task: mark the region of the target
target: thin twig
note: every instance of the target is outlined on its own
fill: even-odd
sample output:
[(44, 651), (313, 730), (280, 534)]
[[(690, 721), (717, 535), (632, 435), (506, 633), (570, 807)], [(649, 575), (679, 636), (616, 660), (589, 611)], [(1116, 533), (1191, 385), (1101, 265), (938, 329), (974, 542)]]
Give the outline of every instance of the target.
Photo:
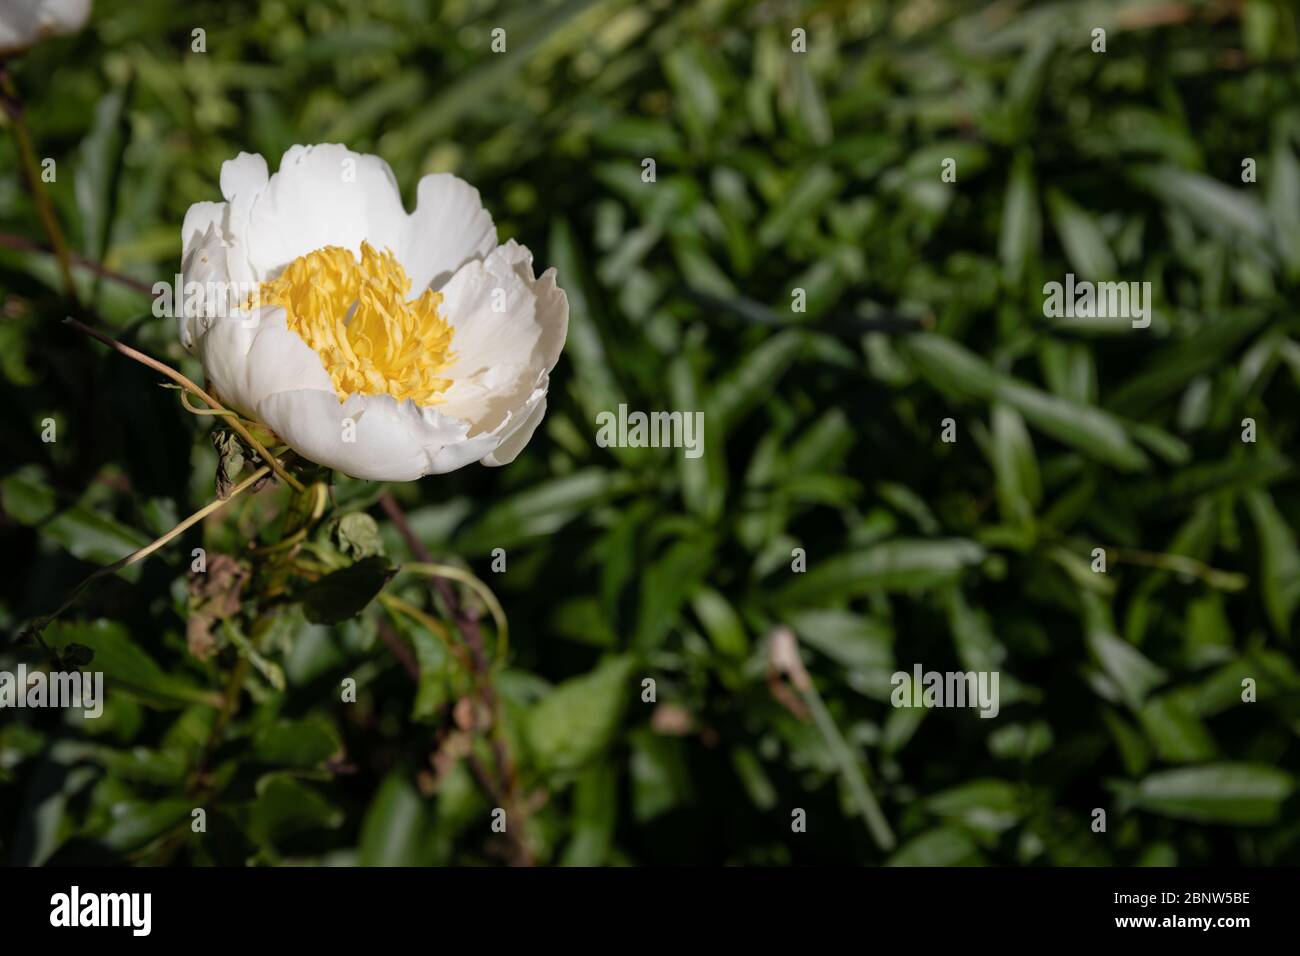
[(213, 756), (218, 748), (227, 727), (238, 711), (243, 684), (248, 672), (249, 658), (240, 654), (230, 675), (222, 696), (223, 702), (195, 764), (192, 779), (193, 792), (203, 792), (206, 788), (204, 779)]
[[(220, 793), (207, 778), (209, 767), (230, 722), (238, 712), (243, 685), (248, 672), (249, 659), (241, 654), (236, 661), (221, 695), (221, 701), (217, 716), (212, 725), (196, 758), (185, 787), (186, 794), (206, 811), (215, 814)], [(169, 864), (181, 847), (186, 837), (187, 826), (183, 823), (163, 840), (154, 863), (161, 866)]]
[[(492, 718), (490, 742), (495, 766), (502, 782), (501, 792), (515, 810), (519, 823), (516, 841), (522, 864), (531, 865), (533, 859), (526, 831), (527, 811), (525, 802), (520, 796), (514, 762), (504, 731), (501, 706), (492, 677), (492, 669), (485, 650), (485, 645), (477, 618), (463, 608), (450, 581), (444, 574), (430, 574), (431, 583), (445, 604), (470, 653), (480, 695)], [(413, 531), (401, 507), (391, 493), (384, 491), (379, 498), (379, 503), (410, 550), (426, 567), (424, 572), (439, 568), (431, 552)], [(415, 569), (416, 565), (406, 565), (406, 569)]]
[(423, 562), (430, 563), (434, 561), (433, 555), (420, 539), (416, 536), (411, 528), (403, 510), (391, 493), (385, 490), (379, 497), (378, 501), (387, 516), (391, 520), (410, 551)]
[(406, 671), (412, 680), (418, 682), (420, 674), (418, 663), (410, 648), (398, 635), (389, 621), (382, 616), (378, 618), (378, 635)]
[(28, 633), (39, 634), (53, 620), (66, 610), (91, 583), (100, 578), (117, 572), (142, 560), (168, 543), (198, 522), (221, 508), (265, 476), (271, 469), (267, 466), (263, 466), (234, 488), (228, 498), (215, 499), (183, 520), (162, 536), (110, 565), (99, 568), (80, 583), (57, 609), (50, 614), (36, 620), (28, 629)]
[(73, 305), (77, 305), (76, 287), (71, 272), (69, 250), (48, 195), (43, 184), (32, 139), (25, 120), (25, 112), (13, 81), (4, 65), (0, 63), (0, 97), (13, 128), (21, 163), (28, 181), (44, 229), (50, 241), (57, 259), (66, 297)]
[(1108, 552), (1118, 562), (1155, 568), (1168, 572), (1194, 577), (1219, 590), (1240, 591), (1248, 585), (1250, 579), (1245, 575), (1215, 568), (1195, 559), (1183, 555), (1160, 553), (1128, 548), (1110, 548)]
[[(216, 399), (184, 375), (167, 365), (119, 341), (68, 316), (64, 322), (98, 340), (124, 355), (164, 375), (206, 402), (211, 409), (219, 413), (227, 411)], [(228, 419), (231, 426), (257, 453), (283, 481), (301, 494), (307, 489), (285, 470), (283, 466), (252, 434), (237, 417), (232, 415)]]
[[(142, 294), (152, 296), (154, 291), (150, 284), (127, 275), (112, 270), (85, 257), (71, 252), (69, 256), (71, 265), (91, 272), (103, 278), (134, 290)], [(55, 251), (24, 237), (8, 233), (0, 233), (0, 247), (32, 252), (58, 257)]]
[(442, 624), (419, 608), (390, 593), (380, 593), (379, 598), (380, 602), (393, 611), (404, 614), (412, 620), (429, 630), (444, 643), (461, 664), (467, 668), (472, 668), (463, 648), (453, 643), (447, 630)]
[[(455, 622), (476, 660), (476, 665), (486, 667), (486, 657), (483, 643), (477, 620), (465, 613), (455, 592), (447, 578), (435, 575), (431, 579), (435, 589), (450, 611)], [(385, 513), (393, 523), (409, 549), (424, 564), (432, 565), (436, 563), (432, 553), (414, 533), (401, 507), (389, 491), (384, 491), (378, 500)]]
[(479, 578), (455, 566), (425, 562), (404, 564), (403, 570), (424, 575), (434, 579), (447, 579), (459, 581), (474, 590), (488, 607), (498, 628), (498, 644), (495, 655), (498, 660), (504, 660), (508, 646), (508, 623), (503, 609), (495, 595)]
[(881, 850), (888, 852), (896, 846), (896, 839), (863, 771), (867, 764), (866, 758), (848, 745), (800, 658), (797, 638), (791, 629), (783, 625), (776, 627), (769, 637), (769, 667), (787, 676), (802, 700), (840, 769), (841, 774), (872, 838)]

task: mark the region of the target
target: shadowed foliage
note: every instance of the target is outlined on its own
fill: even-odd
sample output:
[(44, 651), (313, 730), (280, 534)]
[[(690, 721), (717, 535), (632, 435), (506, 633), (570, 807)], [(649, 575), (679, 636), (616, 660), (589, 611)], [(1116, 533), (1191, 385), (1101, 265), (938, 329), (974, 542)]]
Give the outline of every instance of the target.
[[(84, 645), (109, 685), (102, 719), (49, 710), (0, 712), (0, 858), (12, 862), (472, 864), (480, 862), (1017, 865), (1300, 863), (1295, 773), (1300, 765), (1300, 503), (1296, 466), (1300, 371), (1300, 18), (1288, 2), (787, 2), (302, 0), (97, 0), (90, 26), (8, 64), (39, 154), (57, 161), (49, 192), (76, 254), (110, 274), (78, 267), (79, 297), (94, 325), (202, 380), (147, 290), (179, 271), (181, 222), (190, 203), (219, 198), (220, 163), (245, 150), (277, 159), (293, 143), (341, 142), (389, 161), (410, 209), (421, 174), (451, 170), (476, 185), (500, 229), (558, 271), (572, 319), (543, 426), (515, 463), (387, 487), (333, 476), (330, 516), (302, 540), (333, 575), (314, 585), (248, 550), (289, 541), (310, 503), (277, 483), (239, 499), (146, 562), (98, 582), (44, 634), (53, 652)], [(3, 392), (0, 624), (14, 636), (91, 572), (147, 542), (214, 497), (211, 418), (189, 416), (156, 374), (70, 331), (56, 266), (9, 137), (0, 138), (0, 381)], [(1151, 283), (1152, 322), (1044, 317), (1044, 284), (1066, 277)], [(891, 707), (891, 674), (923, 670), (999, 672), (1000, 712)], [(597, 415), (618, 409), (704, 411), (704, 452), (598, 446)], [(483, 597), (464, 584), (393, 573), (390, 561), (468, 567), (497, 594), (509, 622), (508, 646)], [(0, 671), (44, 660), (33, 642), (4, 641)], [(206, 578), (188, 573), (197, 547), (208, 553)]]

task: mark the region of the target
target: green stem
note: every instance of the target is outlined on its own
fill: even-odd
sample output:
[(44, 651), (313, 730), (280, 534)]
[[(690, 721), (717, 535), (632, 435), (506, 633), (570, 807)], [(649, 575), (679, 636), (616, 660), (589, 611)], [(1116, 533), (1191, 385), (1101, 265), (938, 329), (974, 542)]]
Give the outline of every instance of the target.
[(847, 744), (815, 687), (809, 682), (802, 692), (805, 701), (808, 705), (815, 723), (821, 732), (837, 762), (852, 795), (876, 844), (884, 851), (892, 850), (896, 843), (894, 835), (859, 765), (859, 758)]
[(472, 574), (460, 568), (450, 565), (417, 562), (402, 565), (402, 570), (424, 575), (433, 578), (441, 577), (461, 582), (468, 586), (483, 599), (493, 617), (498, 630), (498, 645), (496, 657), (498, 661), (504, 661), (508, 647), (508, 626), (506, 616), (502, 607), (495, 595), (485, 583)]
[(450, 634), (445, 626), (421, 609), (392, 594), (382, 592), (379, 596), (379, 601), (392, 611), (402, 613), (434, 634), (460, 662), (467, 670), (471, 669), (471, 665), (465, 654), (464, 648), (451, 640)]
[(1152, 552), (1137, 549), (1114, 548), (1108, 550), (1118, 562), (1155, 568), (1172, 573), (1181, 574), (1196, 578), (1217, 590), (1240, 591), (1250, 583), (1246, 575), (1215, 568), (1195, 559), (1182, 555)]

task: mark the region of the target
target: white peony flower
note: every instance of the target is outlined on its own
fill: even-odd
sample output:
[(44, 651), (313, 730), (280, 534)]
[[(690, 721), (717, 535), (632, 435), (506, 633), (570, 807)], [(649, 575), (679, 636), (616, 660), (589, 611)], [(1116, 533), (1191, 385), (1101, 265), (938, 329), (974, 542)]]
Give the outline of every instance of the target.
[(194, 204), (185, 217), (182, 233), (184, 283), (229, 283), (257, 295), (248, 311), (210, 317), (177, 308), (180, 341), (199, 358), (219, 400), (267, 426), (303, 457), (357, 478), (401, 481), (451, 471), (476, 460), (486, 465), (508, 465), (527, 443), (544, 415), (549, 377), (567, 337), (568, 302), (551, 269), (534, 278), (531, 252), (512, 241), (498, 246), (495, 226), (476, 189), (451, 174), (426, 175), (418, 184), (417, 209), (406, 213), (391, 168), (381, 159), (332, 145), (292, 146), (272, 177), (262, 156), (243, 153), (223, 164), (219, 183), (226, 202)]
[(28, 48), (43, 38), (76, 32), (85, 24), (90, 12), (91, 0), (0, 0), (0, 55), (6, 55)]

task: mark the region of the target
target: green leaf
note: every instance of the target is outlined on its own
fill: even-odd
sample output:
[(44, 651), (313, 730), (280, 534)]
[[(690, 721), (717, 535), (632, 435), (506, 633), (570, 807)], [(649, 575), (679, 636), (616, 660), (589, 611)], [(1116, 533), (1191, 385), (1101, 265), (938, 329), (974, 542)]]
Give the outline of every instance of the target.
[[(1268, 193), (1267, 206), (1274, 226), (1280, 255), (1289, 276), (1293, 279), (1300, 275), (1300, 164), (1293, 149), (1285, 137), (1277, 136), (1269, 160)], [(1257, 8), (1264, 4), (1249, 4)]]
[(1134, 376), (1113, 386), (1107, 398), (1107, 406), (1118, 413), (1130, 416), (1142, 415), (1158, 403), (1178, 393), (1199, 376), (1218, 368), (1246, 342), (1251, 339), (1268, 319), (1268, 313), (1233, 311), (1190, 331), (1185, 338), (1156, 351)]
[(877, 544), (863, 550), (836, 555), (821, 562), (811, 555), (809, 569), (777, 592), (775, 603), (784, 606), (817, 604), (875, 591), (914, 591), (954, 581), (969, 568), (983, 561), (986, 551), (975, 542), (962, 539), (895, 539)]
[[(509, 29), (509, 46), (506, 54), (480, 58), (472, 69), (464, 70), (438, 89), (436, 95), (411, 115), (415, 118), (389, 136), (392, 149), (405, 153), (421, 150), (450, 129), (465, 114), (500, 99), (503, 87), (519, 72), (542, 45), (569, 26), (571, 22), (594, 4), (596, 0), (568, 0), (561, 3), (526, 11), (526, 19)], [(570, 43), (589, 37), (586, 31), (576, 32), (569, 30)], [(342, 39), (353, 33), (353, 27), (338, 31)]]
[(1167, 674), (1142, 654), (1136, 647), (1114, 635), (1098, 629), (1090, 629), (1087, 638), (1089, 648), (1106, 674), (1117, 686), (1130, 706), (1137, 707), (1152, 690), (1166, 681)]
[[(78, 504), (60, 509), (53, 491), (43, 483), (38, 469), (28, 467), (13, 473), (0, 481), (0, 495), (5, 513), (25, 525), (36, 527), (40, 534), (63, 547), (77, 558), (98, 564), (111, 564), (144, 546), (150, 540), (138, 532), (90, 508)], [(134, 577), (139, 573), (135, 567), (122, 571), (123, 576)]]
[(623, 656), (608, 659), (590, 673), (567, 681), (557, 686), (529, 711), (526, 726), (526, 736), (530, 749), (543, 769), (549, 771), (575, 770), (595, 759), (612, 741), (627, 705), (638, 691), (631, 681), (634, 659)]
[(771, 810), (777, 803), (778, 795), (760, 760), (751, 750), (744, 748), (736, 748), (732, 753), (732, 764), (754, 806), (763, 811)]
[(682, 410), (683, 422), (690, 430), (693, 446), (684, 448), (676, 454), (682, 497), (689, 511), (708, 523), (714, 521), (723, 509), (728, 483), (722, 430), (718, 425), (718, 419), (702, 411), (702, 389), (687, 357), (682, 355), (669, 366), (669, 390), (674, 408)]
[(720, 434), (724, 435), (749, 412), (771, 394), (771, 390), (785, 372), (798, 358), (804, 347), (804, 334), (794, 330), (786, 330), (769, 337), (734, 363), (731, 368), (718, 382), (707, 405), (707, 417), (716, 416), (721, 424)]
[(669, 50), (663, 60), (664, 70), (677, 96), (683, 113), (688, 123), (702, 133), (714, 124), (721, 109), (721, 95), (712, 77), (709, 57), (693, 43)]
[(1020, 820), (1024, 812), (1023, 801), (1017, 787), (1006, 781), (995, 779), (981, 779), (965, 783), (927, 798), (924, 804), (928, 810), (938, 816), (952, 819), (972, 829), (996, 834), (1013, 826)]
[(443, 639), (416, 622), (411, 621), (404, 615), (394, 617), (393, 622), (396, 628), (408, 637), (414, 649), (419, 672), (418, 685), (411, 712), (411, 719), (417, 721), (432, 721), (453, 697), (453, 678), (457, 666)]
[(726, 656), (740, 658), (746, 656), (749, 650), (749, 641), (744, 627), (734, 609), (725, 597), (714, 589), (705, 587), (696, 592), (692, 600), (692, 607), (717, 651)]
[(1270, 621), (1278, 632), (1284, 634), (1288, 632), (1291, 620), (1300, 601), (1300, 550), (1297, 546), (1296, 536), (1267, 493), (1260, 489), (1246, 493), (1245, 499), (1259, 538), (1263, 597)]
[(420, 865), (423, 839), (427, 826), (424, 815), (423, 804), (414, 788), (401, 771), (396, 770), (389, 773), (382, 782), (362, 821), (357, 860), (359, 866), (390, 867)]
[(575, 785), (572, 836), (559, 862), (564, 866), (600, 866), (606, 863), (612, 846), (619, 806), (618, 795), (618, 773), (613, 765), (606, 763), (593, 766), (580, 774)]
[(345, 818), (343, 811), (313, 787), (287, 773), (270, 773), (259, 778), (255, 787), (257, 799), (249, 802), (247, 824), (250, 836), (259, 843), (276, 844), (291, 837), (318, 829), (333, 830), (341, 826)]
[(1041, 243), (1041, 216), (1033, 170), (1032, 154), (1026, 150), (1017, 154), (1013, 162), (1010, 181), (1003, 200), (1002, 217), (999, 244), (999, 255), (1008, 280), (1013, 286), (1019, 284), (1028, 274), (1030, 264), (1036, 259)]
[(1053, 746), (1054, 736), (1050, 726), (1044, 721), (1039, 720), (1028, 723), (1012, 723), (991, 732), (988, 738), (989, 752), (998, 759), (1027, 762), (1049, 751)]
[(938, 390), (959, 397), (972, 397), (991, 402), (1000, 401), (1017, 410), (1034, 427), (1092, 457), (1126, 471), (1146, 469), (1150, 465), (1147, 457), (1132, 441), (1121, 422), (1103, 410), (1042, 391), (1011, 377), (1000, 374), (981, 358), (949, 338), (924, 332), (907, 339), (907, 352), (923, 376)]
[(793, 177), (795, 181), (785, 194), (781, 202), (771, 210), (760, 226), (757, 235), (760, 245), (770, 248), (778, 245), (796, 224), (815, 216), (840, 190), (840, 179), (826, 166), (818, 165), (800, 171)]
[(122, 801), (114, 806), (111, 822), (96, 839), (100, 844), (118, 852), (128, 852), (137, 848), (190, 819), (194, 804), (192, 799), (169, 797), (159, 800), (137, 801)]
[(165, 672), (145, 650), (129, 634), (124, 624), (102, 618), (95, 621), (55, 621), (44, 631), (44, 639), (53, 649), (62, 651), (73, 643), (88, 645), (95, 653), (88, 670), (104, 672), (107, 691), (118, 689), (131, 693), (145, 703), (158, 708), (174, 708), (193, 703), (219, 706), (221, 695), (196, 686), (185, 679)]
[(363, 512), (352, 512), (335, 519), (331, 526), (332, 540), (341, 553), (355, 560), (383, 554), (383, 543), (377, 523), (371, 516)]
[[(576, 371), (572, 385), (587, 420), (593, 422), (601, 411), (613, 410), (626, 401), (626, 395), (615, 377), (594, 310), (594, 298), (589, 288), (590, 280), (582, 258), (582, 254), (567, 220), (560, 218), (553, 222), (549, 236), (549, 244), (560, 282), (565, 291), (570, 308), (568, 334), (564, 352)], [(640, 450), (615, 447), (609, 450), (621, 461), (633, 461)]]
[(629, 475), (592, 467), (572, 474), (545, 480), (488, 508), (480, 518), (458, 542), (464, 549), (477, 553), (485, 553), (496, 547), (508, 548), (530, 538), (553, 533), (578, 516), (629, 487)]
[(907, 841), (887, 861), (887, 866), (921, 867), (965, 866), (978, 865), (982, 862), (978, 849), (972, 840), (960, 828), (945, 826), (927, 831)]
[(117, 201), (118, 183), (126, 144), (127, 130), (123, 114), (126, 97), (125, 90), (110, 90), (101, 97), (95, 108), (91, 128), (80, 147), (74, 182), (78, 208), (82, 218), (84, 241), (82, 251), (91, 262), (102, 261), (107, 246)]
[[(948, 590), (946, 605), (948, 623), (958, 658), (965, 669), (975, 671), (1000, 671), (1007, 656), (1007, 649), (993, 634), (987, 614), (970, 607), (960, 587), (955, 586)], [(1001, 696), (1004, 703), (1010, 703), (1009, 685), (1009, 675), (1004, 673), (1002, 677)]]
[(709, 538), (693, 537), (677, 541), (655, 560), (643, 574), (635, 641), (637, 648), (650, 649), (659, 645), (674, 627), (678, 609), (691, 598), (713, 565), (713, 547)]
[(874, 619), (846, 611), (812, 609), (789, 613), (785, 620), (802, 643), (807, 644), (849, 669), (859, 671), (892, 670), (894, 666), (893, 636), (888, 627)]
[(183, 784), (187, 770), (187, 755), (177, 750), (150, 750), (139, 746), (129, 751), (118, 750), (105, 746), (66, 740), (60, 743), (60, 758), (70, 761), (86, 759), (97, 763), (111, 774), (122, 779), (162, 786), (178, 786)]
[(1132, 440), (1123, 425), (1108, 413), (1096, 408), (1046, 393), (1026, 385), (1013, 381), (1000, 385), (996, 397), (1013, 407), (1042, 432), (1098, 460), (1124, 471), (1148, 470), (1149, 459)]
[(939, 390), (956, 397), (992, 400), (998, 389), (1008, 381), (1006, 377), (997, 372), (986, 361), (948, 337), (929, 333), (923, 333), (909, 337), (902, 349), (923, 376)]
[(1204, 823), (1255, 825), (1270, 823), (1278, 818), (1282, 804), (1294, 792), (1294, 781), (1290, 775), (1272, 767), (1242, 763), (1222, 763), (1156, 772), (1145, 777), (1138, 786), (1134, 797), (1138, 806), (1164, 816)]
[(1031, 439), (1020, 414), (1004, 404), (995, 404), (991, 415), (992, 455), (1000, 508), (1008, 521), (1021, 524), (1031, 524), (1035, 519), (1036, 508), (1041, 503), (1042, 488), (1037, 461)]
[(1074, 271), (1080, 279), (1095, 282), (1110, 280), (1116, 276), (1115, 259), (1095, 218), (1057, 190), (1048, 190), (1048, 203), (1056, 230)]
[(794, 90), (793, 108), (800, 128), (811, 142), (819, 146), (829, 144), (833, 138), (831, 119), (823, 96), (812, 70), (805, 63), (803, 57), (787, 57), (785, 61), (788, 72), (790, 87)]
[(1169, 693), (1148, 701), (1139, 712), (1139, 720), (1162, 760), (1173, 763), (1199, 762), (1213, 759), (1217, 754), (1217, 748), (1207, 728), (1196, 715), (1192, 706), (1185, 696), (1175, 693)]
[(630, 734), (631, 753), (628, 764), (632, 790), (633, 816), (638, 823), (646, 823), (691, 800), (693, 793), (690, 770), (686, 757), (686, 748), (681, 739), (661, 735), (643, 727)]
[(319, 624), (336, 624), (360, 614), (399, 570), (385, 558), (374, 555), (350, 566), (326, 575), (305, 589), (302, 595), (302, 604), (308, 622)]
[(1150, 763), (1151, 756), (1150, 749), (1143, 735), (1114, 710), (1108, 707), (1102, 709), (1102, 718), (1112, 738), (1129, 775), (1134, 777), (1144, 771)]
[(1270, 228), (1268, 218), (1260, 204), (1245, 191), (1232, 188), (1210, 177), (1169, 166), (1138, 168), (1130, 174), (1137, 183), (1171, 206), (1179, 207), (1212, 234), (1228, 237), (1239, 235), (1262, 242), (1268, 238)]
[(253, 754), (260, 761), (278, 766), (300, 768), (317, 767), (341, 751), (341, 742), (333, 723), (324, 715), (310, 715), (296, 720), (279, 720), (259, 730), (253, 739)]

